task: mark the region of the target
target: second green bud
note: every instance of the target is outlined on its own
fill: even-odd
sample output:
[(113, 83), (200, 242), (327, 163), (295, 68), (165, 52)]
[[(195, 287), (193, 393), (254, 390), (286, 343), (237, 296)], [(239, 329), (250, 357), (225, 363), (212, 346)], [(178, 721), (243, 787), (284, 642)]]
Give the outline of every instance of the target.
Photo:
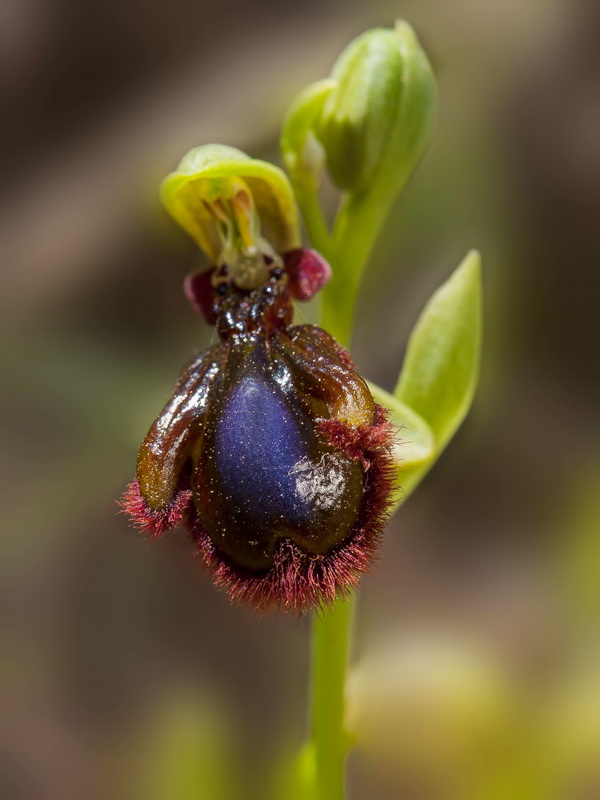
[(284, 160), (295, 182), (315, 181), (319, 161), (309, 157), (316, 143), (322, 148), (325, 163), (335, 184), (343, 191), (358, 193), (377, 185), (395, 195), (400, 190), (422, 154), (428, 141), (435, 98), (435, 83), (429, 62), (411, 26), (401, 21), (392, 29), (373, 29), (358, 37), (344, 50), (334, 67), (329, 81), (322, 83), (323, 89), (316, 92), (304, 90), (290, 111), (283, 133), (282, 148)]

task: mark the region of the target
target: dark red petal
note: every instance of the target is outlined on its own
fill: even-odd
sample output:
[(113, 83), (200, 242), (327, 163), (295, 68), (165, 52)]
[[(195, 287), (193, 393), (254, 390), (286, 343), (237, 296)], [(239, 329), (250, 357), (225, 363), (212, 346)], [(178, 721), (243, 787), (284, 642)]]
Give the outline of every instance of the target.
[(306, 301), (325, 286), (331, 277), (331, 269), (328, 263), (316, 250), (299, 248), (287, 252), (283, 255), (286, 272), (288, 276), (287, 288), (291, 296), (297, 300)]
[(211, 278), (216, 268), (212, 267), (207, 270), (193, 272), (186, 277), (184, 281), (184, 291), (186, 296), (194, 308), (203, 318), (209, 325), (215, 325), (217, 317), (214, 290), (211, 282)]
[(181, 489), (174, 496), (172, 501), (165, 507), (157, 511), (151, 509), (141, 494), (138, 481), (134, 479), (128, 486), (119, 503), (122, 509), (126, 513), (137, 528), (149, 533), (152, 538), (159, 537), (168, 530), (178, 526), (187, 519), (192, 504), (192, 492), (188, 489)]

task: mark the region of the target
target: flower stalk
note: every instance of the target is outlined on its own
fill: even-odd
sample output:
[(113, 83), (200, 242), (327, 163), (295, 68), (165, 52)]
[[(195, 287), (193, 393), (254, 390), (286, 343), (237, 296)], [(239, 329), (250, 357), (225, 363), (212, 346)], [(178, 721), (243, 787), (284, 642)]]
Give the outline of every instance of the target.
[(344, 727), (345, 709), (345, 690), (349, 663), (354, 614), (355, 597), (338, 599), (330, 610), (314, 616), (312, 630), (312, 738), (314, 750), (315, 784), (315, 800), (343, 800), (345, 788), (345, 763), (350, 743)]

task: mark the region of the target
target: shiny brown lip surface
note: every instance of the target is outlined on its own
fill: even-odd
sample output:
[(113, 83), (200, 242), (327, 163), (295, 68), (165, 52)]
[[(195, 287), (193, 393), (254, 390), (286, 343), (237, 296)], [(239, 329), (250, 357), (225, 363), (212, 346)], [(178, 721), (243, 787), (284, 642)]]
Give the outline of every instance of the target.
[(280, 271), (265, 285), (247, 294), (230, 287), (215, 299), (215, 325), (221, 342), (187, 364), (168, 403), (152, 425), (140, 449), (136, 478), (128, 487), (121, 504), (136, 526), (156, 537), (181, 523), (188, 529), (216, 584), (226, 589), (232, 600), (249, 603), (260, 609), (297, 613), (328, 604), (354, 587), (375, 559), (390, 500), (393, 469), (390, 449), (394, 431), (347, 354), (328, 333), (313, 325), (292, 326), (291, 298)]

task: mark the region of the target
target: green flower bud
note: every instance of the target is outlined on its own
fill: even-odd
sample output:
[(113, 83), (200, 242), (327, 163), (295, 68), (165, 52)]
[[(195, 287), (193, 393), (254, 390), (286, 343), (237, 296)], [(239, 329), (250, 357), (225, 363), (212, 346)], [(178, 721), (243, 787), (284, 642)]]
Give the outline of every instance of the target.
[(291, 110), (284, 131), (282, 146), (284, 161), (296, 183), (310, 174), (313, 163), (306, 159), (306, 149), (310, 144), (310, 133), (323, 148), (327, 167), (334, 182), (342, 190), (357, 193), (372, 187), (376, 183), (396, 194), (405, 182), (423, 152), (429, 137), (435, 97), (435, 84), (430, 65), (411, 27), (400, 20), (393, 29), (372, 29), (354, 40), (341, 55), (333, 69), (331, 79), (310, 87), (302, 93)]
[(167, 176), (162, 184), (161, 195), (164, 206), (177, 223), (195, 240), (214, 265), (227, 264), (239, 287), (250, 289), (265, 281), (267, 267), (263, 256), (267, 256), (273, 261), (281, 261), (281, 254), (299, 246), (300, 236), (297, 212), (292, 190), (287, 178), (281, 170), (271, 164), (251, 158), (235, 148), (213, 144), (192, 149), (181, 161), (176, 171)]
[(321, 144), (317, 141), (314, 131), (326, 100), (336, 86), (336, 82), (331, 79), (326, 79), (310, 85), (301, 92), (289, 110), (282, 133), (281, 144), (282, 158), (295, 186), (303, 191), (316, 192), (319, 187), (321, 173), (325, 163), (325, 153)]

